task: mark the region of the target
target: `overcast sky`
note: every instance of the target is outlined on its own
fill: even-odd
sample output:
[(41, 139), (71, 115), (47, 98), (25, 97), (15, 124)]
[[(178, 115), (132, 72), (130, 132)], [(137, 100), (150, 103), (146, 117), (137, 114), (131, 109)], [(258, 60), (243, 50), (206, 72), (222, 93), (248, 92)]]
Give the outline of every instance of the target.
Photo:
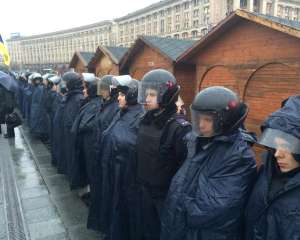
[(123, 16), (131, 12), (147, 6), (160, 0), (83, 0), (79, 1), (71, 0), (1, 0), (1, 8), (0, 33), (4, 39), (10, 38), (10, 33), (19, 32), (24, 36), (44, 33), (71, 28), (93, 23), (104, 20), (109, 20)]

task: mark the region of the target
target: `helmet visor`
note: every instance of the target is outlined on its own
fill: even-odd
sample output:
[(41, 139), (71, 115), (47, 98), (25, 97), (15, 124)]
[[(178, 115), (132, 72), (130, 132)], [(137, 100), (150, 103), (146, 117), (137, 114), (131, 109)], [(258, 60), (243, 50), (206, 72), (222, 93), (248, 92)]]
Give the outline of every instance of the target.
[(300, 154), (300, 140), (292, 135), (284, 132), (280, 130), (276, 129), (266, 128), (263, 132), (258, 142), (258, 144), (259, 144), (266, 147), (278, 150), (278, 149), (282, 149), (295, 154)]
[(113, 77), (111, 81), (105, 81), (101, 79), (98, 82), (98, 92), (105, 91), (109, 91), (110, 93), (112, 89), (116, 89), (116, 88), (118, 84), (118, 83)]
[(138, 103), (142, 104), (146, 104), (150, 97), (151, 98), (153, 99), (156, 95), (156, 99), (157, 103), (161, 103), (164, 93), (168, 90), (168, 86), (166, 84), (162, 83), (153, 83), (155, 82), (148, 83), (142, 82), (139, 84), (138, 95)]
[(197, 136), (202, 137), (212, 137), (216, 135), (220, 134), (220, 128), (218, 122), (219, 124), (218, 113), (215, 111), (198, 111), (191, 109), (192, 123), (192, 129)]

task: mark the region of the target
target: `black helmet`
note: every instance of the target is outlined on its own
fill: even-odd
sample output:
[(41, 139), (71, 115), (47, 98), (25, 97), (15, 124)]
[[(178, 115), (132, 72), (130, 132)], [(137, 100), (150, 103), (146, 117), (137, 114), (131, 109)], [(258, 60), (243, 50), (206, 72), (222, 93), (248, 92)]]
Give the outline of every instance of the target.
[(118, 93), (116, 88), (118, 84), (117, 80), (115, 79), (113, 75), (106, 75), (102, 77), (99, 83), (99, 92), (103, 91), (101, 90), (109, 91), (110, 95), (110, 96), (114, 96)]
[(147, 90), (152, 89), (156, 91), (157, 93), (157, 102), (162, 109), (172, 103), (174, 103), (177, 101), (180, 88), (177, 84), (176, 79), (173, 74), (163, 69), (157, 69), (149, 72), (145, 74), (141, 81), (138, 94), (138, 101), (141, 105), (146, 103), (146, 98), (148, 94)]
[(213, 125), (213, 134), (209, 137), (223, 134), (228, 133), (240, 127), (244, 121), (247, 115), (248, 111), (247, 105), (241, 102), (236, 94), (232, 91), (224, 87), (218, 86), (213, 86), (205, 89), (199, 92), (196, 96), (191, 106), (193, 129), (199, 136), (203, 136), (203, 133), (199, 127), (199, 118), (204, 115), (206, 116), (208, 115), (212, 117)]
[(83, 79), (84, 80), (87, 91), (87, 93), (89, 97), (93, 97), (97, 96), (97, 90), (98, 82), (98, 78), (96, 78), (95, 74), (91, 73), (82, 73)]
[(121, 76), (117, 76), (113, 78), (118, 82), (117, 90), (125, 95), (125, 99), (127, 103), (127, 105), (133, 105), (137, 104), (138, 90), (138, 85), (139, 87), (138, 81), (132, 78), (128, 75), (125, 75)]
[(82, 80), (81, 76), (77, 73), (73, 72), (66, 72), (62, 77), (63, 81), (67, 82), (66, 83), (66, 86), (68, 90), (68, 91), (78, 89), (82, 89)]

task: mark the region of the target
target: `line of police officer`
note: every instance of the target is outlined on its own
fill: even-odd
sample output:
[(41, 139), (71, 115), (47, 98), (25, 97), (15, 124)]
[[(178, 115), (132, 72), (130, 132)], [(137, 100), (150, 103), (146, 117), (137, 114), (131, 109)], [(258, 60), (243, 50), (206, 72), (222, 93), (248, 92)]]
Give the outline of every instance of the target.
[(59, 76), (42, 76), (36, 73), (20, 78), (21, 92), (19, 102), (32, 133), (44, 140), (50, 136), (53, 165), (57, 166), (58, 172), (67, 175), (72, 189), (80, 189), (81, 198), (89, 199), (89, 207), (88, 228), (100, 231), (110, 240), (124, 240), (128, 239), (145, 240), (191, 240), (226, 239), (230, 240), (249, 239), (262, 239), (275, 240), (300, 239), (300, 144), (299, 97), (291, 97), (281, 109), (271, 115), (263, 125), (264, 133), (260, 143), (268, 147), (263, 164), (257, 177), (255, 158), (249, 140), (249, 134), (242, 129), (248, 112), (248, 107), (240, 101), (235, 93), (223, 87), (212, 87), (201, 91), (195, 98), (191, 107), (192, 126), (178, 113), (176, 104), (181, 89), (172, 74), (162, 69), (157, 69), (146, 74), (140, 82), (128, 76), (105, 76), (100, 80), (91, 74), (64, 73), (61, 80)]

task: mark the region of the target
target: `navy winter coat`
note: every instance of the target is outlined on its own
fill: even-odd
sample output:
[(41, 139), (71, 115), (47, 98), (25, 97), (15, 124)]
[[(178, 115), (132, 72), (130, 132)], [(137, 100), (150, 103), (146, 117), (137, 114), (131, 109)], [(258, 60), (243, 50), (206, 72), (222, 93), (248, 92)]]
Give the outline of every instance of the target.
[(92, 175), (92, 171), (95, 165), (96, 155), (95, 145), (96, 139), (96, 129), (95, 125), (96, 117), (95, 119), (96, 113), (100, 111), (101, 107), (102, 101), (100, 97), (96, 97), (89, 99), (87, 103), (83, 105), (80, 111), (75, 120), (71, 130), (74, 135), (74, 150), (75, 154), (73, 155), (72, 164), (71, 169), (72, 167), (71, 184), (71, 188), (76, 188), (85, 186), (91, 182)]
[(48, 116), (46, 106), (47, 94), (47, 90), (42, 85), (38, 85), (33, 88), (34, 89), (33, 91), (31, 104), (30, 115), (30, 128), (32, 133), (37, 134), (48, 134), (49, 132), (50, 121)]
[(193, 134), (189, 134), (188, 151), (188, 156), (182, 167), (178, 171), (172, 180), (161, 221), (161, 240), (240, 240), (242, 235), (242, 218), (244, 207), (256, 174), (256, 167), (254, 155), (248, 144), (243, 139), (242, 134), (238, 131), (232, 135), (215, 137), (209, 145), (203, 149), (199, 144), (199, 139)]
[(30, 116), (31, 102), (33, 91), (33, 85), (29, 84), (24, 88), (23, 101), (23, 109), (25, 118), (29, 127), (30, 127)]
[(102, 177), (100, 176), (101, 172), (101, 151), (103, 150), (101, 144), (101, 140), (103, 131), (110, 125), (113, 119), (119, 110), (118, 102), (115, 98), (111, 98), (110, 100), (104, 101), (99, 112), (97, 112), (95, 124), (96, 124), (96, 128), (97, 140), (95, 144), (96, 154), (96, 159), (94, 169), (92, 175), (93, 175), (91, 184), (91, 204), (89, 212), (88, 222), (87, 227), (96, 230), (100, 230), (100, 221), (99, 217), (100, 211), (101, 192), (102, 182), (101, 184)]
[(65, 101), (63, 96), (59, 94), (55, 100), (57, 106), (53, 119), (53, 126), (51, 144), (52, 163), (55, 167), (58, 163), (63, 156), (63, 146), (62, 142), (63, 132), (63, 118), (65, 105)]
[(58, 162), (58, 169), (59, 173), (66, 174), (70, 179), (72, 174), (71, 170), (72, 160), (74, 152), (74, 135), (71, 131), (74, 121), (76, 117), (79, 113), (84, 97), (81, 89), (77, 89), (67, 92), (67, 93), (64, 99), (65, 101), (64, 111), (62, 119), (62, 158)]
[(103, 132), (102, 136), (101, 145), (102, 153), (100, 158), (102, 183), (101, 191), (100, 212), (101, 229), (108, 234), (110, 240), (123, 240), (130, 239), (129, 232), (129, 208), (126, 196), (130, 185), (134, 181), (130, 181), (134, 175), (133, 170), (133, 165), (136, 159), (136, 147), (137, 133), (140, 120), (143, 113), (143, 109), (141, 105), (129, 106), (127, 110), (119, 112), (109, 127)]

